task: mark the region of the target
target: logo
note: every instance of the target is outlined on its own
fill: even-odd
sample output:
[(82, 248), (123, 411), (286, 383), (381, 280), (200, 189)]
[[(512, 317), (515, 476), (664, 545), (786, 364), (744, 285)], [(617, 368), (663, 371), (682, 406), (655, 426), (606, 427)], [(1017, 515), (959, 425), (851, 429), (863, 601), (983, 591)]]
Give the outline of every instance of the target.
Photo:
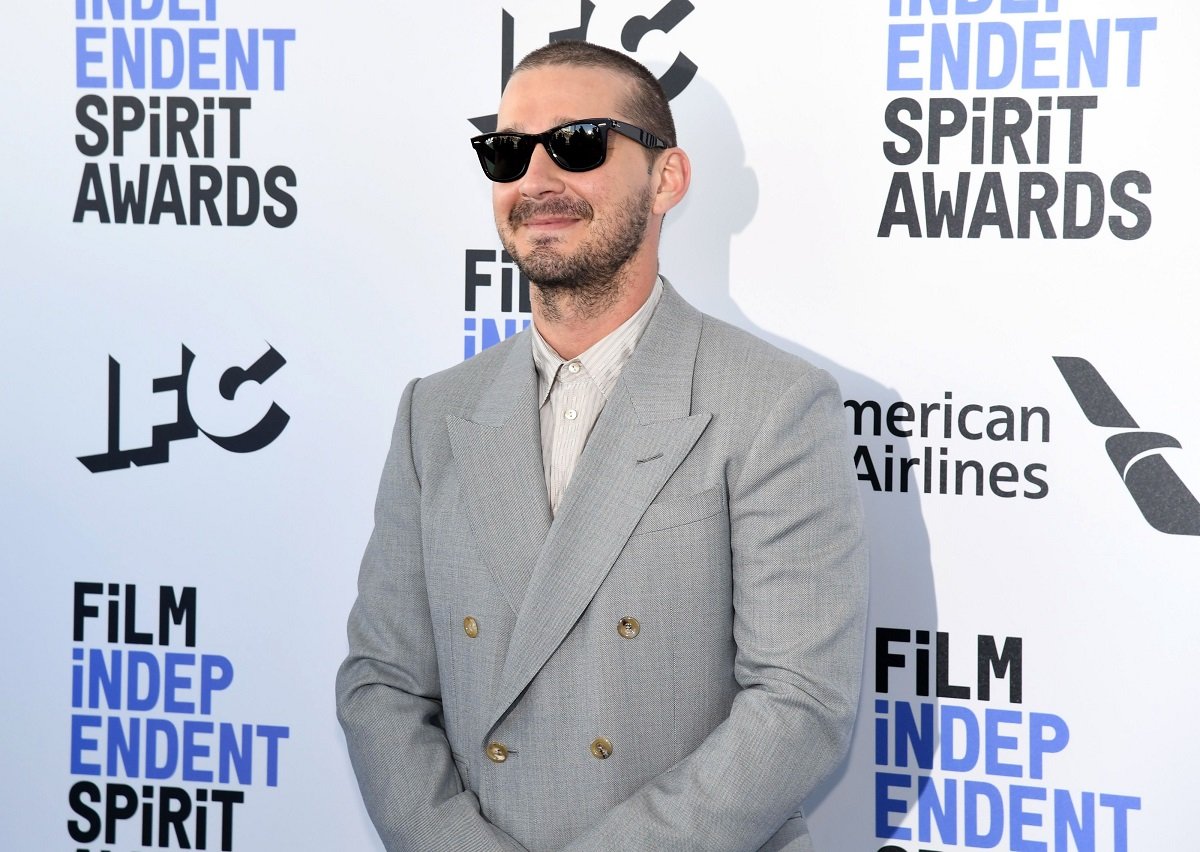
[[(621, 47), (628, 53), (635, 53), (644, 37), (652, 32), (669, 33), (696, 8), (687, 0), (669, 0), (651, 16), (636, 15), (626, 21), (621, 33)], [(668, 99), (672, 100), (686, 89), (697, 73), (699, 67), (680, 51), (668, 69), (659, 80)], [(502, 93), (514, 68), (514, 41), (515, 19), (507, 10), (502, 9), (500, 87)], [(571, 40), (586, 41), (589, 27), (596, 6), (592, 0), (581, 0), (578, 26), (549, 32), (547, 36), (547, 44)], [(469, 119), (472, 125), (481, 133), (495, 132), (497, 124), (496, 113)]]
[[(1068, 719), (1055, 713), (1027, 707), (1023, 678), (1027, 647), (1021, 637), (974, 636), (970, 665), (953, 672), (950, 632), (881, 626), (875, 629), (874, 774), (874, 834), (886, 843), (877, 852), (938, 852), (951, 848), (1030, 850), (1126, 850), (1139, 847), (1130, 843), (1142, 804), (1141, 796), (1062, 786), (1059, 779), (1071, 746), (1080, 751), (1095, 750), (1097, 743), (1075, 742)], [(896, 841), (918, 843), (921, 847), (896, 845)], [(1007, 680), (1007, 689), (997, 689), (999, 680)]]
[[(490, 249), (467, 249), (465, 253), (463, 341), (463, 358), (468, 358), (528, 328), (531, 323), (530, 312), (529, 280), (522, 274), (507, 251)], [(620, 46), (627, 53), (635, 53), (645, 37), (652, 32), (670, 33), (696, 9), (688, 0), (669, 0), (654, 11), (655, 3), (646, 3), (646, 14), (636, 15), (625, 21), (621, 29)], [(668, 70), (658, 79), (670, 101), (685, 90), (695, 77), (699, 67), (685, 54), (678, 51)], [(500, 88), (502, 93), (510, 77), (515, 63), (514, 42), (516, 20), (507, 10), (501, 9)], [(567, 28), (547, 31), (546, 44), (568, 40), (586, 40), (597, 5), (591, 0), (580, 0), (578, 24)], [(494, 113), (467, 119), (479, 133), (495, 132), (498, 118)], [(483, 287), (493, 288), (481, 293)]]
[[(936, 494), (940, 495), (1040, 499), (1048, 495), (1047, 464), (1027, 458), (1014, 458), (1014, 451), (1026, 456), (1030, 452), (1024, 445), (1050, 443), (1050, 412), (1043, 406), (987, 405), (956, 400), (953, 392), (945, 391), (942, 400), (926, 402), (859, 400), (847, 399), (844, 403), (853, 435), (868, 442), (856, 446), (853, 459), (858, 478), (878, 492)], [(871, 438), (881, 438), (886, 442), (881, 450)], [(983, 457), (1003, 453), (1002, 460)]]
[(217, 0), (187, 5), (174, 0), (135, 0), (129, 4), (104, 0), (76, 0), (74, 59), (76, 88), (86, 91), (76, 102), (75, 115), (80, 131), (73, 138), (77, 151), (86, 157), (73, 214), (76, 224), (91, 219), (106, 224), (156, 224), (248, 226), (260, 220), (277, 229), (292, 225), (297, 217), (297, 202), (291, 191), (298, 183), (294, 170), (285, 164), (260, 168), (242, 162), (246, 130), (253, 126), (253, 99), (247, 95), (268, 88), (278, 92), (285, 90), (288, 46), (295, 42), (295, 29), (217, 26)]
[[(185, 344), (181, 349), (181, 368), (179, 373), (152, 379), (152, 393), (176, 393), (176, 418), (173, 422), (155, 425), (152, 430), (152, 440), (149, 446), (125, 450), (120, 449), (121, 397), (121, 364), (110, 355), (108, 369), (108, 423), (107, 450), (102, 453), (77, 458), (92, 473), (125, 469), (133, 465), (142, 466), (169, 462), (170, 444), (175, 441), (195, 438), (201, 433), (228, 452), (247, 453), (263, 449), (279, 436), (291, 418), (277, 403), (272, 402), (267, 412), (258, 422), (242, 433), (227, 436), (211, 433), (200, 428), (193, 417), (189, 403), (189, 376), (195, 357)], [(270, 347), (248, 368), (230, 367), (221, 374), (217, 389), (223, 399), (233, 401), (239, 389), (248, 382), (263, 384), (287, 362), (274, 347)]]
[(288, 726), (222, 718), (224, 707), (236, 693), (234, 661), (222, 654), (197, 652), (198, 595), (195, 586), (148, 589), (129, 583), (75, 582), (73, 591), (69, 737), (71, 786), (67, 795), (67, 832), (74, 844), (102, 844), (105, 852), (127, 849), (185, 849), (235, 851), (235, 824), (247, 803), (246, 788), (279, 787), (283, 744), (291, 737)]
[[(1152, 190), (1148, 174), (1129, 167), (1110, 177), (1085, 170), (1085, 152), (1094, 150), (1087, 132), (1100, 105), (1100, 96), (1078, 91), (1141, 86), (1146, 57), (1158, 19), (1153, 17), (1072, 18), (1059, 11), (1060, 0), (890, 0), (885, 83), (889, 92), (930, 92), (927, 98), (905, 93), (889, 101), (883, 118), (888, 135), (881, 148), (888, 163), (921, 171), (896, 170), (892, 176), (876, 236), (891, 237), (897, 228), (910, 237), (980, 238), (986, 232), (1003, 238), (1084, 239), (1095, 237), (1105, 229), (1121, 240), (1140, 239), (1150, 230), (1152, 216), (1145, 198)], [(971, 97), (942, 94), (974, 91)]]
[(1169, 448), (1181, 448), (1180, 442), (1170, 435), (1158, 432), (1143, 431), (1104, 379), (1089, 361), (1078, 357), (1054, 357), (1055, 362), (1086, 417), (1093, 424), (1102, 428), (1128, 430), (1110, 436), (1106, 441), (1106, 449), (1110, 459), (1146, 520), (1154, 529), (1167, 534), (1200, 536), (1200, 503), (1178, 476), (1159, 450)]
[[(507, 251), (501, 251), (468, 249), (465, 254), (464, 335), (464, 360), (472, 357), (479, 352), (529, 327), (530, 301), (529, 280), (517, 267)], [(499, 315), (494, 311), (478, 311), (478, 287), (489, 287), (499, 277)], [(514, 275), (517, 279), (517, 300), (514, 306)], [(496, 307), (493, 295), (492, 308)]]

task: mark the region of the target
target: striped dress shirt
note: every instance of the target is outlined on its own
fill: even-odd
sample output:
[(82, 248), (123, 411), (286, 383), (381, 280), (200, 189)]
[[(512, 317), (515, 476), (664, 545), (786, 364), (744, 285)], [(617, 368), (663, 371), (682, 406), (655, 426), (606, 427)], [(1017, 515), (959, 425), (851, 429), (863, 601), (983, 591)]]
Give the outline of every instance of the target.
[(533, 358), (538, 376), (542, 454), (551, 513), (555, 514), (591, 431), (623, 368), (648, 324), (662, 293), (662, 279), (657, 279), (651, 293), (644, 304), (621, 325), (577, 357), (569, 361), (562, 359), (533, 326), (532, 339)]

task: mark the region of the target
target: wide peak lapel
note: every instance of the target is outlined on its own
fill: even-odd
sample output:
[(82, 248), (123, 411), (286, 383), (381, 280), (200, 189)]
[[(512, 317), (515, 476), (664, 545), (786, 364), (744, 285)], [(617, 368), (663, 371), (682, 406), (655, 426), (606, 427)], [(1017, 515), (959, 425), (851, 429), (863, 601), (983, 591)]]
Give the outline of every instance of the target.
[(480, 555), (493, 574), (512, 610), (517, 613), (551, 523), (541, 451), (536, 376), (526, 337), (515, 343), (500, 373), (480, 401), (470, 419), (448, 416), (447, 426), (455, 464), (471, 524), (478, 539)]
[(684, 301), (664, 277), (664, 289), (661, 299), (643, 336), (622, 373), (622, 381), (627, 387), (639, 421), (643, 423), (683, 418), (691, 413), (691, 392), (697, 352), (703, 324), (703, 314)]
[[(599, 418), (574, 473), (531, 576), (511, 639), (489, 726), (494, 727), (573, 627), (608, 573), (645, 510), (694, 445), (711, 418), (711, 413), (689, 414), (692, 373), (701, 316), (668, 290)], [(640, 386), (649, 380), (655, 387)]]

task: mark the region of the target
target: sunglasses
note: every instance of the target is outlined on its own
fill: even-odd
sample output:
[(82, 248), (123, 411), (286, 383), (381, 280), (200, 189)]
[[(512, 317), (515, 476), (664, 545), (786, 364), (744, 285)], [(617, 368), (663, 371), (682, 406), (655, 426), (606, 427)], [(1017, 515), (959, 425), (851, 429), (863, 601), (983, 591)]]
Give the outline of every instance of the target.
[(613, 131), (651, 149), (670, 148), (666, 143), (644, 129), (609, 118), (592, 118), (568, 122), (538, 134), (506, 132), (484, 134), (470, 139), (485, 174), (493, 182), (510, 182), (521, 178), (526, 172), (536, 146), (542, 144), (555, 164), (562, 169), (573, 172), (584, 172), (600, 167), (606, 161), (608, 132)]

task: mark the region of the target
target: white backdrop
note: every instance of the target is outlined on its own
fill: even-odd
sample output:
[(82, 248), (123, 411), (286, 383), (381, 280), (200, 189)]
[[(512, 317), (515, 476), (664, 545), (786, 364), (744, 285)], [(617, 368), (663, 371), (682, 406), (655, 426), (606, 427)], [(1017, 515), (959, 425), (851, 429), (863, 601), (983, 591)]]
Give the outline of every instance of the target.
[[(851, 852), (882, 849), (1147, 850), (1190, 848), (1191, 769), (1200, 755), (1189, 712), (1200, 696), (1189, 655), (1200, 640), (1192, 610), (1200, 592), (1200, 396), (1196, 392), (1196, 216), (1200, 11), (1170, 0), (960, 0), (798, 5), (628, 0), (354, 4), (352, 9), (266, 0), (58, 2), (10, 8), (0, 32), (0, 187), (3, 499), (0, 695), (8, 735), (0, 781), (3, 849), (135, 849), (220, 847), (223, 826), (233, 850), (380, 848), (361, 806), (333, 710), (332, 683), (396, 402), (406, 379), (442, 368), (528, 317), (505, 305), (488, 189), (466, 141), (499, 98), (508, 15), (515, 58), (572, 28), (685, 83), (672, 104), (696, 173), (690, 198), (668, 218), (661, 268), (692, 303), (832, 370), (863, 415), (855, 446), (874, 550), (871, 630), (860, 719), (845, 770), (809, 803), (818, 849)], [(92, 656), (162, 669), (156, 701), (146, 680), (129, 696), (107, 696), (89, 708)], [(924, 172), (940, 194), (968, 181), (963, 232), (979, 219), (978, 237), (926, 236)], [(1097, 179), (1105, 205), (1094, 236), (1063, 240), (1068, 185)], [(159, 588), (194, 589), (194, 646), (176, 625), (158, 645)], [(129, 182), (147, 166), (145, 223), (113, 221), (112, 166)], [(143, 741), (140, 768), (106, 764), (112, 733), (151, 725), (163, 727), (155, 752)], [(1009, 140), (996, 163), (991, 138), (996, 106), (1030, 109), (1023, 164)], [(1011, 666), (984, 700), (978, 690), (981, 636), (1020, 657), (1019, 697)], [(913, 163), (890, 163), (883, 144), (909, 149), (884, 116), (895, 99), (912, 98), (896, 115), (923, 146)], [(146, 85), (114, 81), (113, 56), (145, 39)], [(249, 453), (221, 447), (263, 419), (275, 404), (288, 419)], [(150, 142), (194, 107), (196, 156)], [(936, 721), (912, 750), (888, 746), (923, 703)], [(965, 121), (930, 163), (929, 112), (951, 122), (955, 100)], [(1084, 373), (1073, 394), (1053, 358), (1085, 358), (1120, 402)], [(251, 755), (222, 782), (221, 722)], [(202, 711), (201, 670), (186, 655), (210, 655), (210, 675), (233, 674)], [(1148, 432), (1121, 462), (1128, 486), (1105, 450), (1110, 436)], [(941, 45), (971, 54), (933, 90)], [(1054, 236), (1020, 205), (1022, 179), (1047, 209)], [(154, 445), (166, 460), (92, 473), (78, 457), (150, 462)], [(1096, 97), (1073, 132), (1081, 154), (1072, 163), (1069, 97)], [(151, 633), (148, 646), (125, 641), (126, 585), (136, 589), (131, 629)], [(191, 814), (159, 837), (160, 814), (185, 802)], [(111, 136), (115, 107), (130, 128), (119, 156)], [(234, 210), (253, 223), (229, 226), (230, 182), (238, 183)], [(212, 157), (203, 151), (205, 116), (212, 116)], [(972, 158), (974, 121), (982, 119), (980, 156)], [(1086, 186), (1073, 222), (1090, 219)], [(934, 687), (920, 695), (922, 654)], [(887, 209), (899, 223), (878, 234)]]

